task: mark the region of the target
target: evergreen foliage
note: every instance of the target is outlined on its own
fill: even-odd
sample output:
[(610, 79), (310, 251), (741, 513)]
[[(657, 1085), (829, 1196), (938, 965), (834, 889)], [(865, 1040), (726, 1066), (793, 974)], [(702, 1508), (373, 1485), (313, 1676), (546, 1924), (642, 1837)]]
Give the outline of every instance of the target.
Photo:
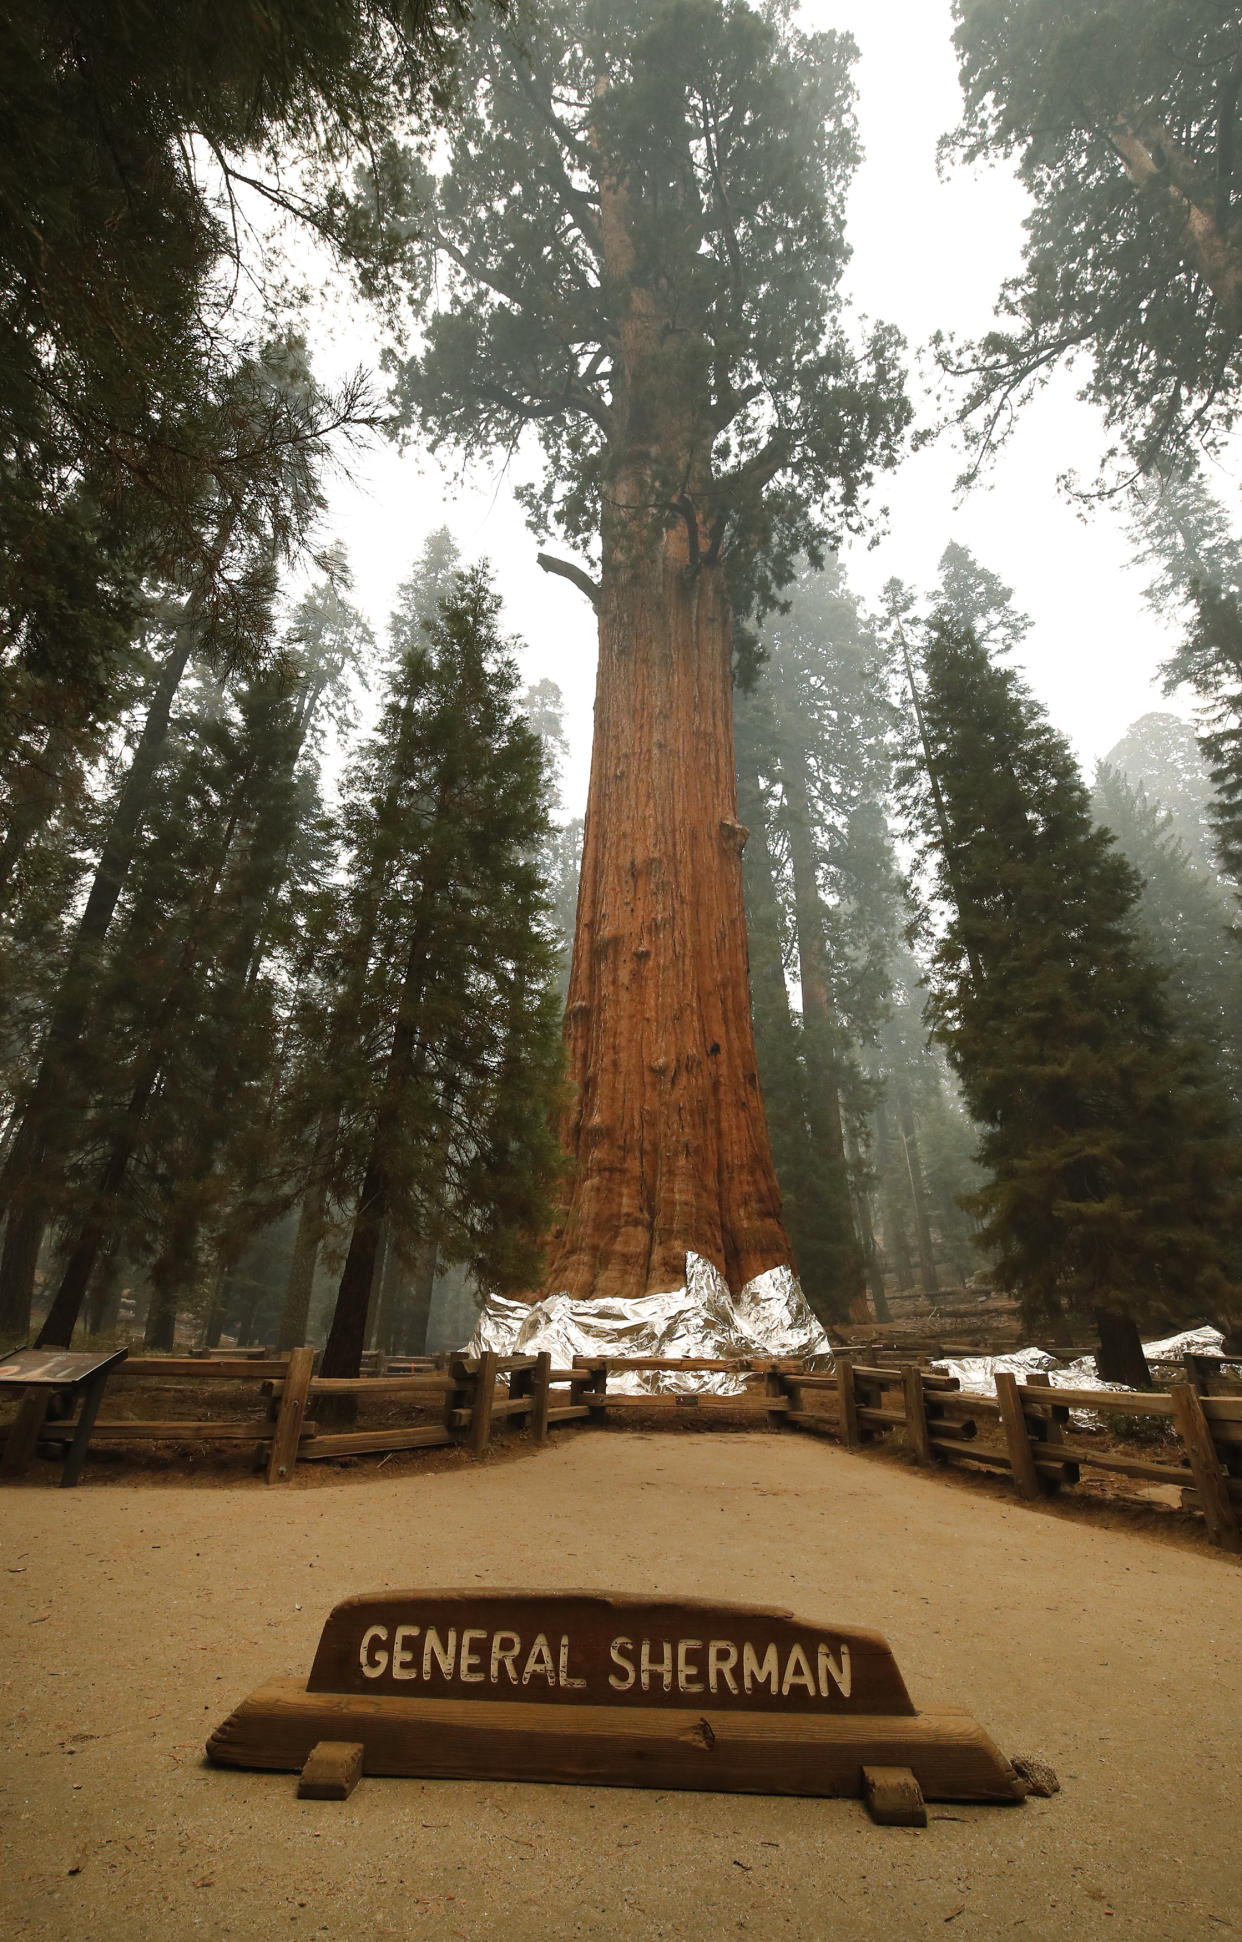
[(1225, 1312), (1235, 1297), (1228, 1267), (1237, 1155), (1225, 1137), (1225, 1108), (1196, 1051), (1176, 1034), (1164, 981), (1135, 934), (1138, 879), (1091, 817), (1088, 798), (1068, 749), (1013, 673), (1000, 667), (959, 620), (936, 615), (927, 629), (922, 658), (923, 713), (947, 829), (924, 803), (922, 829), (936, 856), (945, 927), (933, 962), (933, 1014), (971, 1109), (984, 1128), (979, 1155), (988, 1177), (975, 1199), (1000, 1284), (1021, 1294), (1027, 1327), (1058, 1326), (1064, 1315), (1117, 1306), (1150, 1323), (1187, 1322)]
[(1185, 848), (1172, 813), (1141, 786), (1136, 788), (1108, 762), (1099, 764), (1092, 806), (1096, 821), (1109, 830), (1142, 884), (1137, 919), (1144, 949), (1166, 974), (1165, 991), (1176, 1028), (1183, 1037), (1198, 1042), (1231, 1102), (1234, 1124), (1242, 1126), (1242, 940), (1229, 928), (1233, 914), (1229, 897), (1215, 874)]
[[(760, 13), (737, 0), (556, 0), (542, 10), (537, 35), (484, 18), (461, 72), (462, 95), (442, 176), (413, 150), (401, 159), (412, 209), (427, 208), (416, 229), (404, 218), (411, 302), (427, 333), (423, 352), (393, 365), (399, 406), (432, 440), (472, 456), (510, 447), (531, 426), (548, 459), (544, 481), (525, 495), (533, 523), (588, 548), (595, 542), (606, 483), (618, 461), (630, 402), (618, 384), (617, 341), (639, 288), (658, 289), (679, 327), (663, 341), (649, 406), (658, 417), (689, 423), (711, 451), (711, 488), (701, 513), (731, 571), (739, 611), (790, 578), (798, 551), (816, 554), (831, 524), (855, 525), (875, 468), (890, 462), (909, 417), (892, 329), (876, 326), (859, 352), (841, 324), (844, 194), (858, 155), (849, 72), (855, 49), (847, 35), (797, 33), (777, 10)], [(631, 270), (606, 272), (601, 186), (624, 187)], [(656, 484), (670, 521), (684, 518), (685, 478), (663, 476)]]
[(407, 1262), (428, 1241), (446, 1258), (467, 1261), (483, 1284), (506, 1291), (535, 1285), (558, 1158), (551, 1118), (561, 1057), (553, 943), (536, 857), (547, 823), (542, 745), (517, 708), (517, 671), (498, 629), (498, 600), (482, 571), (461, 574), (420, 641), (428, 588), (445, 570), (433, 559), (406, 591), (392, 628), (396, 659), (379, 729), (351, 771), (344, 815), (349, 865), (327, 929), (320, 999), (301, 1020), (305, 1041), (327, 1049), (331, 1058), (309, 1074), (315, 1114), (331, 1108), (338, 1130), (332, 1165), (332, 1195), (348, 1211), (349, 1241), (325, 1358), (329, 1373), (357, 1374), (384, 1228)]
[(1163, 668), (1168, 690), (1187, 685), (1199, 700), (1200, 742), (1215, 794), (1209, 807), (1218, 864), (1242, 896), (1242, 552), (1229, 520), (1196, 467), (1188, 465), (1155, 474), (1134, 493), (1134, 524), (1140, 559), (1159, 568), (1146, 594), (1154, 610), (1182, 624), (1185, 636)]
[(1192, 723), (1166, 711), (1153, 711), (1137, 719), (1103, 759), (1109, 768), (1119, 774), (1133, 792), (1144, 796), (1168, 817), (1170, 832), (1180, 841), (1195, 864), (1214, 871), (1215, 843), (1212, 822), (1212, 783)]
[(1063, 360), (1083, 368), (1083, 389), (1145, 470), (1194, 440), (1216, 443), (1235, 423), (1242, 365), (1242, 158), (1238, 137), (1242, 26), (1235, 10), (1206, 0), (954, 0), (965, 116), (947, 151), (967, 161), (1012, 156), (1031, 199), (1022, 270), (1000, 290), (1000, 308), (1012, 322), (969, 348), (940, 347), (946, 366), (969, 381), (965, 411), (974, 428), (976, 465), (1024, 402)]

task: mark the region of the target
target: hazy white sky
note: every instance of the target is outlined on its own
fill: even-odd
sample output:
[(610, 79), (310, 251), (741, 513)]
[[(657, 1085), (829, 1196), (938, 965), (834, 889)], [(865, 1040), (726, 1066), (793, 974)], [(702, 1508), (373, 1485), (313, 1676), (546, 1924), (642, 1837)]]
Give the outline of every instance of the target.
[[(1056, 478), (1069, 467), (1091, 477), (1104, 442), (1096, 413), (1076, 400), (1074, 379), (1060, 375), (1030, 412), (980, 487), (955, 503), (960, 454), (946, 438), (881, 480), (876, 500), (890, 509), (877, 545), (852, 546), (846, 558), (852, 585), (870, 600), (891, 574), (927, 587), (946, 542), (957, 539), (1010, 584), (1034, 623), (1021, 657), (1031, 684), (1087, 766), (1107, 750), (1138, 715), (1170, 704), (1161, 695), (1156, 669), (1171, 643), (1141, 602), (1143, 575), (1132, 567), (1121, 511), (1094, 507), (1088, 524), (1057, 490)], [(937, 327), (971, 335), (987, 327), (998, 286), (1019, 264), (1024, 197), (1006, 169), (937, 178), (935, 143), (956, 121), (959, 103), (948, 0), (804, 0), (803, 23), (851, 31), (858, 44), (859, 120), (866, 156), (850, 198), (848, 293), (858, 313), (895, 322), (909, 340), (911, 362)], [(468, 557), (487, 556), (496, 567), (510, 625), (527, 643), (522, 667), (530, 680), (551, 676), (563, 690), (571, 752), (565, 806), (578, 812), (586, 797), (595, 668), (594, 617), (581, 594), (535, 567), (536, 546), (499, 470), (479, 470), (462, 488), (430, 459), (378, 446), (354, 466), (354, 483), (334, 486), (328, 527), (349, 549), (359, 604), (381, 630), (395, 589), (431, 527), (447, 522)]]

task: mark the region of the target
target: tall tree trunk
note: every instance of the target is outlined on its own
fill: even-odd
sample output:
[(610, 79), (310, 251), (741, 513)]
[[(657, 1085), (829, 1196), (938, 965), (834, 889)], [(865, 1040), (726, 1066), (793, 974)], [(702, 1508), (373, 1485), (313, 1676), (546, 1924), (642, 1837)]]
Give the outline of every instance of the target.
[(425, 1356), (432, 1302), (437, 1270), (438, 1250), (434, 1241), (423, 1241), (418, 1251), (404, 1309), (402, 1340), (405, 1353), (414, 1356)]
[[(712, 1262), (733, 1288), (790, 1258), (758, 1082), (750, 1009), (732, 725), (732, 619), (717, 535), (710, 530), (710, 427), (687, 394), (659, 302), (637, 284), (624, 190), (613, 179), (600, 184), (605, 273), (630, 289), (615, 365), (612, 448), (604, 500), (595, 730), (566, 1030), (569, 1069), (576, 1095), (562, 1130), (574, 1167), (567, 1203), (550, 1247), (547, 1286), (575, 1297), (632, 1297), (684, 1284), (687, 1249)], [(653, 510), (679, 497), (681, 514)]]
[(821, 1191), (830, 1204), (833, 1223), (839, 1235), (836, 1266), (841, 1306), (852, 1306), (864, 1293), (862, 1256), (854, 1230), (837, 1069), (837, 1030), (830, 985), (824, 906), (818, 883), (805, 752), (788, 733), (781, 749), (782, 778), (786, 797), (808, 1081), (808, 1111), (821, 1174)]
[(9, 1210), (0, 1262), (0, 1336), (23, 1336), (28, 1332), (36, 1262), (68, 1147), (79, 1118), (73, 1069), (75, 1053), (86, 1025), (95, 989), (98, 955), (129, 871), (143, 817), (152, 797), (156, 767), (167, 736), (173, 702), (196, 640), (196, 630), (185, 624), (164, 662), (112, 820), (62, 978), (41, 1049), (40, 1066), (0, 1177), (0, 1198)]
[(896, 1098), (906, 1171), (910, 1189), (922, 1292), (930, 1299), (938, 1294), (939, 1288), (928, 1209), (928, 1203), (910, 1091), (904, 1078), (896, 1082)]
[(302, 1201), (277, 1335), (277, 1347), (282, 1354), (307, 1342), (310, 1306), (317, 1260), (327, 1224), (328, 1170), (337, 1135), (338, 1117), (334, 1111), (322, 1115), (317, 1127), (309, 1184)]
[(171, 983), (150, 1026), (147, 1042), (140, 1053), (125, 1113), (74, 1241), (70, 1246), (57, 1293), (37, 1338), (37, 1346), (69, 1346), (92, 1272), (109, 1235), (118, 1196), (141, 1135), (148, 1106), (160, 1080), (187, 999), (192, 993), (201, 947), (220, 880), (235, 835), (238, 807), (233, 801), (212, 877), (196, 896), (197, 911)]
[(86, 1327), (88, 1336), (95, 1337), (114, 1331), (118, 1325), (125, 1260), (120, 1244), (113, 1244), (102, 1256), (97, 1263), (88, 1294), (86, 1308)]

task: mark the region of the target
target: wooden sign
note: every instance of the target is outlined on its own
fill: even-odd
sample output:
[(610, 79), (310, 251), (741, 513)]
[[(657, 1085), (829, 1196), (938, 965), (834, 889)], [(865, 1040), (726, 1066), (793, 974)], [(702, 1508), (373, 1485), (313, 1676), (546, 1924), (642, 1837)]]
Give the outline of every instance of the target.
[(327, 1619), (308, 1681), (274, 1679), (258, 1689), (212, 1734), (206, 1753), (217, 1764), (300, 1771), (320, 1742), (358, 1746), (365, 1773), (590, 1783), (814, 1795), (863, 1795), (863, 1769), (908, 1770), (927, 1799), (1010, 1802), (1024, 1798), (1025, 1788), (1006, 1759), (968, 1715), (954, 1709), (916, 1711), (886, 1640), (873, 1631), (811, 1623), (780, 1610), (694, 1601), (655, 1601), (608, 1594), (428, 1590), (361, 1596), (338, 1605)]

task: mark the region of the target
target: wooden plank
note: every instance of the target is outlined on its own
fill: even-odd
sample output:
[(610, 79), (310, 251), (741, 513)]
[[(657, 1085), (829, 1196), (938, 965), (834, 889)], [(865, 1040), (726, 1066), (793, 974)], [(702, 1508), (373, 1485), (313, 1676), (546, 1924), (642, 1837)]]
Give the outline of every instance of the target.
[(1093, 1410), (1099, 1413), (1120, 1413), (1133, 1415), (1172, 1416), (1173, 1408), (1170, 1395), (1158, 1392), (1099, 1391), (1070, 1389), (1055, 1384), (1054, 1395), (1057, 1405), (1071, 1408)]
[[(273, 1438), (273, 1426), (267, 1419), (210, 1421), (117, 1419), (95, 1423), (91, 1438), (92, 1442), (125, 1440), (142, 1441), (260, 1441), (267, 1445)], [(48, 1434), (55, 1440), (66, 1440), (76, 1424), (49, 1426)], [(316, 1424), (305, 1423), (302, 1431), (303, 1437), (312, 1437), (317, 1434)]]
[(550, 1408), (547, 1414), (548, 1425), (553, 1425), (573, 1420), (587, 1419), (591, 1413), (585, 1405)]
[(996, 1371), (997, 1397), (1014, 1481), (1021, 1495), (1029, 1500), (1038, 1499), (1042, 1494), (1042, 1486), (1030, 1440), (1026, 1419), (1016, 1380), (1012, 1372)]
[(1242, 1424), (1242, 1397), (1209, 1396), (1201, 1398), (1201, 1405), (1205, 1418), (1214, 1425), (1224, 1422)]
[(314, 1349), (304, 1346), (291, 1351), (269, 1455), (266, 1479), (269, 1485), (291, 1480), (295, 1466), (306, 1415), (308, 1396), (314, 1365)]
[(856, 1420), (865, 1429), (874, 1429), (885, 1430), (904, 1427), (906, 1422), (905, 1410), (874, 1407), (859, 1403), (856, 1407)]
[(130, 1357), (117, 1372), (127, 1377), (181, 1376), (201, 1380), (240, 1380), (255, 1381), (284, 1377), (288, 1366), (287, 1358), (261, 1360), (196, 1358), (190, 1357)]
[(555, 1385), (587, 1386), (595, 1387), (596, 1375), (593, 1370), (582, 1368), (561, 1369), (555, 1368), (550, 1371), (549, 1381)]
[(857, 1396), (855, 1386), (853, 1360), (847, 1355), (838, 1355), (836, 1359), (836, 1369), (841, 1439), (845, 1448), (860, 1448), (863, 1438), (859, 1423)]
[(1186, 1465), (1163, 1465), (1147, 1460), (1102, 1453), (1098, 1455), (1090, 1452), (1078, 1445), (1074, 1445), (1070, 1454), (1075, 1465), (1111, 1472), (1153, 1482), (1184, 1485), (1189, 1481), (1191, 1473)]
[[(424, 1400), (430, 1403), (441, 1402), (455, 1387), (452, 1377), (436, 1375), (395, 1376), (387, 1375), (382, 1377), (340, 1378), (313, 1378), (310, 1385), (310, 1395), (354, 1396), (366, 1400)], [(281, 1395), (284, 1384), (279, 1382), (264, 1386), (264, 1393)]]
[(344, 1800), (350, 1796), (362, 1774), (363, 1769), (364, 1747), (360, 1742), (323, 1740), (313, 1747), (301, 1771), (297, 1793), (298, 1798), (328, 1800)]
[(607, 1369), (620, 1372), (633, 1371), (733, 1372), (740, 1373), (751, 1371), (754, 1366), (753, 1358), (738, 1357), (721, 1359), (661, 1357), (610, 1357), (605, 1358), (584, 1359), (577, 1366), (584, 1367), (606, 1365)]
[(496, 1388), (498, 1356), (495, 1351), (486, 1351), (479, 1357), (472, 1403), (472, 1415), (467, 1443), (476, 1459), (482, 1456), (490, 1440)]
[(1202, 1400), (1188, 1384), (1173, 1385), (1171, 1396), (1176, 1426), (1187, 1452), (1210, 1541), (1220, 1548), (1233, 1552), (1242, 1551), (1242, 1540), (1237, 1517), (1208, 1420), (1204, 1414)]
[[(704, 1414), (766, 1414), (781, 1418), (791, 1409), (788, 1397), (742, 1394), (735, 1396), (720, 1396), (709, 1394), (683, 1396), (666, 1394), (656, 1395), (611, 1395), (607, 1396), (609, 1410), (638, 1410), (673, 1414), (679, 1409), (693, 1409)], [(589, 1392), (584, 1401), (589, 1402)]]
[(954, 1395), (938, 1395), (928, 1398), (929, 1413), (937, 1420), (958, 1420), (967, 1417), (980, 1417), (1000, 1422), (1000, 1409), (995, 1397), (979, 1396), (970, 1391)]
[(863, 1797), (870, 1817), (878, 1825), (908, 1826), (925, 1828), (929, 1823), (923, 1794), (913, 1772), (907, 1767), (885, 1767), (863, 1764), (862, 1769)]
[[(903, 1370), (908, 1364), (901, 1363), (889, 1368), (871, 1367), (855, 1363), (855, 1374), (860, 1380), (877, 1382), (884, 1388), (899, 1388), (903, 1386)], [(929, 1390), (959, 1391), (960, 1387), (959, 1379), (942, 1372), (934, 1371), (920, 1367), (924, 1385)]]
[(947, 1441), (934, 1433), (929, 1440), (933, 1453), (947, 1458), (965, 1460), (992, 1469), (1003, 1471), (1012, 1470), (1008, 1456), (998, 1451), (978, 1447), (973, 1443), (966, 1449), (956, 1443)]
[(340, 1456), (449, 1445), (455, 1440), (444, 1425), (426, 1425), (419, 1428), (360, 1430), (318, 1436), (299, 1450), (299, 1460), (326, 1458)]
[(921, 1373), (917, 1363), (903, 1365), (902, 1374), (907, 1434), (917, 1462), (925, 1467), (933, 1461)]

